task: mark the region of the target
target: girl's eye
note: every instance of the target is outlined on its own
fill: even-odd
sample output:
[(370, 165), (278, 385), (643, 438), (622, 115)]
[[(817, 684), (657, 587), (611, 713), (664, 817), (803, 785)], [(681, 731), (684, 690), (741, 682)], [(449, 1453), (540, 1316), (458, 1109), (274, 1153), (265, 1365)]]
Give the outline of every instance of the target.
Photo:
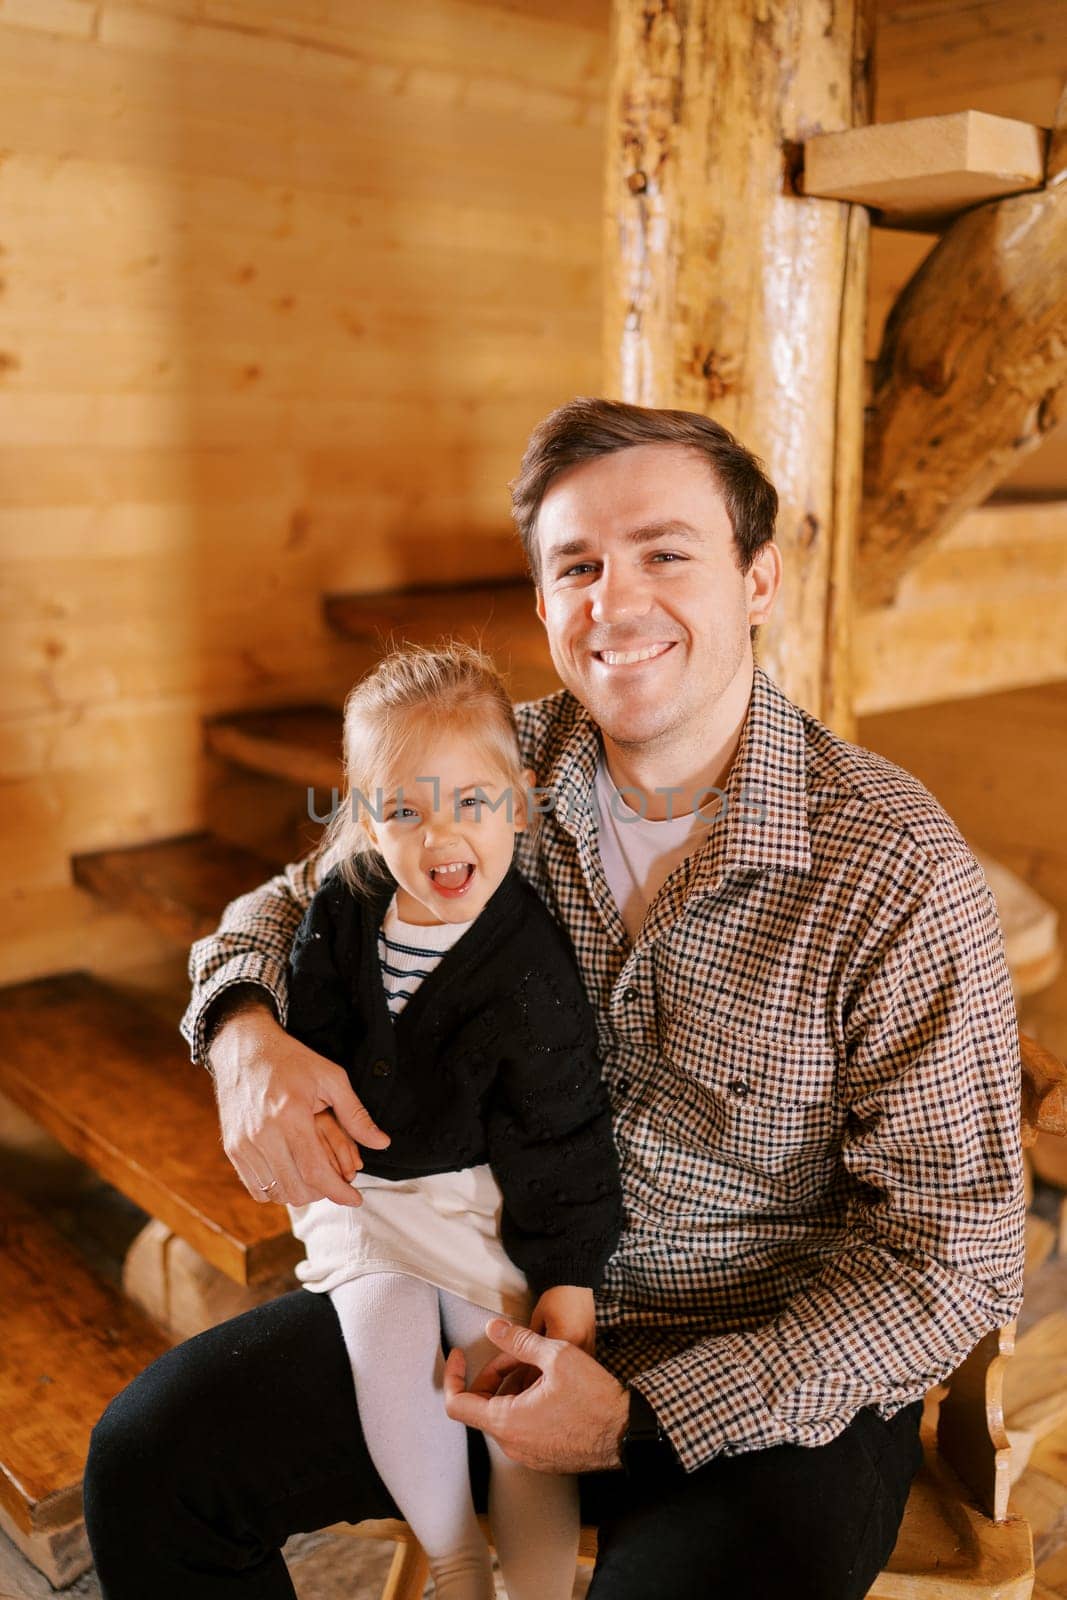
[(482, 797), (478, 796), (467, 796), (461, 798), (460, 803), (463, 806), (478, 807), (484, 803)]
[(416, 814), (413, 808), (405, 807), (399, 809), (388, 817), (386, 821), (399, 821), (403, 822), (415, 817)]

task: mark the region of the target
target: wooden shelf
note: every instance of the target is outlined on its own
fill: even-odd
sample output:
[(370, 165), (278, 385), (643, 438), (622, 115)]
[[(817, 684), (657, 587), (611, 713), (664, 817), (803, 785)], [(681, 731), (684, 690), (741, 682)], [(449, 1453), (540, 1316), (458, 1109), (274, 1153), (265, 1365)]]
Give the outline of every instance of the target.
[(1027, 123), (976, 111), (961, 112), (816, 135), (804, 142), (803, 192), (809, 196), (852, 201), (872, 208), (884, 224), (915, 229), (942, 228), (956, 214), (977, 204), (1043, 186), (1048, 131)]
[(73, 881), (116, 909), (133, 914), (186, 946), (216, 928), (221, 912), (231, 900), (263, 883), (276, 869), (264, 858), (205, 833), (160, 841), (149, 844), (74, 856), (72, 862)]
[(258, 1204), (245, 1192), (222, 1149), (210, 1076), (191, 1064), (179, 1033), (130, 998), (85, 973), (74, 972), (0, 989), (0, 1089), (64, 1146), (153, 1217), (161, 1220), (237, 1283), (259, 1282), (291, 1266), (301, 1253), (282, 1206)]

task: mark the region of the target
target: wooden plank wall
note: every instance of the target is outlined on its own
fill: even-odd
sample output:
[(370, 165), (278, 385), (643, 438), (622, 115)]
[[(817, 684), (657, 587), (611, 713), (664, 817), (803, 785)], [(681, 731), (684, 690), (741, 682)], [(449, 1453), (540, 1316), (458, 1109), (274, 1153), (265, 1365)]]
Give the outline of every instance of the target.
[[(200, 828), (222, 775), (200, 753), (200, 718), (224, 708), (341, 694), (357, 668), (351, 650), (329, 639), (318, 614), (323, 589), (518, 570), (504, 493), (529, 425), (558, 399), (599, 387), (600, 133), (609, 0), (206, 0), (0, 0), (0, 836), (0, 982), (87, 961), (100, 968), (159, 953), (141, 930), (99, 912), (69, 883), (70, 854)], [(878, 112), (882, 119), (967, 105), (1045, 119), (1066, 66), (1061, 0), (905, 0), (882, 8)], [(875, 254), (872, 332), (918, 251), (906, 238)]]
[(598, 385), (601, 97), (606, 7), (560, 0), (518, 6), (443, 0), (314, 0), (2, 0), (0, 15), (0, 585), (4, 640), (0, 662), (0, 917), (4, 931), (0, 981), (90, 960), (98, 967), (154, 946), (68, 885), (71, 853), (180, 833), (204, 824), (209, 771), (199, 750), (201, 716), (226, 708), (343, 693), (356, 669), (351, 648), (332, 643), (318, 617), (323, 589), (516, 570), (504, 489), (530, 424), (555, 402)]

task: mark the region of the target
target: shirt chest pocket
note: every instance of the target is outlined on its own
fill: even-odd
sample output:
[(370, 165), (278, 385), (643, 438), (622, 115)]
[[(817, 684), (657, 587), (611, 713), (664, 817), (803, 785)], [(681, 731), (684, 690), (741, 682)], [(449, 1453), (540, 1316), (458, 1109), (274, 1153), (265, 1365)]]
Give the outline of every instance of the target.
[(708, 1013), (687, 1008), (671, 1017), (662, 1046), (663, 1090), (660, 1160), (657, 1169), (657, 1187), (669, 1195), (673, 1214), (706, 1215), (709, 1207), (778, 1209), (807, 1204), (826, 1191), (836, 1169), (846, 1113), (835, 1097), (835, 1057), (825, 1044), (775, 1036), (758, 1036), (732, 1030)]

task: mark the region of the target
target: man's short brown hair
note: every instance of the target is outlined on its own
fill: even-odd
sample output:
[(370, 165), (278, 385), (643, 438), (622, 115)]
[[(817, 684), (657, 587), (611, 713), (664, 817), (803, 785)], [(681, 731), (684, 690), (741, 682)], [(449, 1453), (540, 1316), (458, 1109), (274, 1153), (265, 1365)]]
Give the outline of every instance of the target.
[(633, 447), (652, 444), (680, 445), (704, 455), (720, 491), (733, 528), (739, 569), (746, 573), (760, 548), (774, 536), (778, 497), (759, 460), (718, 422), (694, 412), (644, 407), (595, 397), (578, 397), (550, 413), (532, 432), (517, 478), (511, 484), (513, 514), (535, 585), (542, 581), (535, 528), (543, 499), (557, 476), (575, 465)]

